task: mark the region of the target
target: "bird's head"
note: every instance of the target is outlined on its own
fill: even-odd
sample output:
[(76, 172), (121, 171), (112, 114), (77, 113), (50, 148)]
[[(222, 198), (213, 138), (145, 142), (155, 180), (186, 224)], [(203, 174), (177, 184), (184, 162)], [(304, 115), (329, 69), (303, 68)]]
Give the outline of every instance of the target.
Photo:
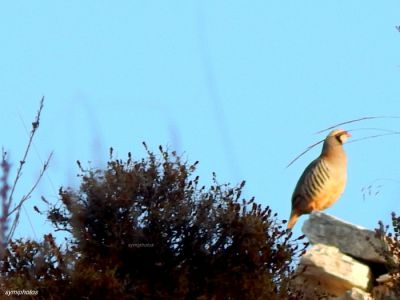
[(332, 143), (337, 143), (337, 141), (340, 145), (344, 144), (351, 135), (348, 131), (341, 129), (336, 129), (332, 131), (331, 131), (326, 138), (326, 141)]
[(343, 151), (342, 146), (347, 140), (351, 135), (346, 131), (342, 129), (335, 129), (328, 134), (324, 141), (322, 152), (322, 155), (327, 156), (335, 156)]

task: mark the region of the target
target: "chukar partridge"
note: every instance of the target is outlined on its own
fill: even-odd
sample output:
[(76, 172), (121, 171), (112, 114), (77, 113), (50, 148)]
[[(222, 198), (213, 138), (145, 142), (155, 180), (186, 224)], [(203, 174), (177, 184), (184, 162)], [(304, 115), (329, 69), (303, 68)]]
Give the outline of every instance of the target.
[(295, 224), (299, 216), (316, 211), (324, 210), (332, 205), (336, 202), (343, 192), (346, 184), (347, 174), (347, 160), (343, 145), (350, 135), (346, 130), (338, 129), (330, 132), (324, 141), (322, 151), (319, 157), (309, 164), (302, 174), (294, 190), (292, 197), (292, 208), (290, 218), (288, 222), (288, 228), (291, 229)]

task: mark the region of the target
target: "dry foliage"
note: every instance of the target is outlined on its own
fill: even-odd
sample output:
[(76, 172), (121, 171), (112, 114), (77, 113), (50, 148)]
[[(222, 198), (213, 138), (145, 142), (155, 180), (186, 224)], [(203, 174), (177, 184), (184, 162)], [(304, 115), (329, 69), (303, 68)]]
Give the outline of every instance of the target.
[(86, 170), (80, 165), (82, 182), (79, 190), (60, 189), (61, 205), (48, 207), (48, 218), (57, 230), (69, 232), (70, 236), (63, 248), (57, 245), (51, 234), (45, 236), (42, 242), (15, 240), (9, 246), (5, 257), (1, 262), (1, 285), (2, 289), (29, 288), (39, 290), (39, 295), (31, 298), (40, 299), (296, 299), (300, 295), (290, 290), (289, 283), (292, 275), (294, 262), (306, 247), (305, 243), (293, 238), (269, 207), (263, 208), (252, 200), (241, 199), (244, 182), (234, 187), (218, 184), (215, 178), (211, 188), (200, 186), (199, 177), (194, 174), (197, 163), (189, 164), (173, 152), (164, 151), (160, 146), (160, 155), (156, 155), (147, 149), (147, 158), (135, 161), (129, 153), (126, 161), (114, 159), (110, 150), (110, 160), (105, 170), (92, 169)]
[(386, 263), (386, 267), (391, 278), (386, 284), (386, 286), (390, 287), (391, 292), (394, 293), (397, 298), (400, 298), (400, 217), (393, 212), (391, 216), (391, 226), (382, 224), (384, 223), (379, 221), (379, 227), (376, 231), (377, 236), (383, 241), (386, 246), (381, 249), (384, 249), (380, 251), (381, 255), (385, 258)]

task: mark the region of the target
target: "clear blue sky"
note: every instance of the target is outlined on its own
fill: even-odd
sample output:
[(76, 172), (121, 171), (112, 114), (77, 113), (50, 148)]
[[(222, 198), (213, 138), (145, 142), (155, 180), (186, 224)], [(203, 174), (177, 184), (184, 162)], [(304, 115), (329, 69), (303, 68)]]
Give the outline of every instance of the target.
[[(49, 224), (32, 210), (33, 205), (45, 209), (39, 198), (41, 194), (55, 202), (60, 185), (78, 187), (76, 159), (99, 166), (107, 160), (109, 147), (113, 146), (119, 157), (124, 158), (129, 150), (139, 159), (144, 153), (141, 142), (145, 140), (154, 151), (158, 145), (166, 145), (181, 152), (191, 161), (200, 160), (199, 174), (206, 183), (211, 183), (211, 172), (216, 171), (220, 182), (236, 183), (243, 179), (247, 181), (245, 196), (255, 196), (258, 202), (270, 206), (283, 220), (289, 216), (291, 194), (298, 178), (307, 164), (319, 154), (320, 147), (309, 152), (289, 168), (285, 169), (286, 164), (308, 146), (324, 137), (313, 132), (340, 122), (369, 115), (400, 115), (400, 34), (394, 27), (400, 24), (400, 3), (396, 1), (217, 1), (68, 1), (15, 2), (3, 3), (0, 12), (0, 102), (0, 142), (9, 151), (15, 168), (28, 138), (23, 123), (29, 127), (42, 95), (46, 97), (42, 123), (18, 192), (21, 196), (37, 176), (41, 163), (52, 150), (55, 156), (49, 170), (34, 196), (25, 206), (34, 229), (29, 225), (24, 212), (17, 236), (38, 237), (49, 231)], [(379, 219), (389, 222), (390, 211), (399, 211), (400, 183), (383, 180), (379, 195), (364, 198), (361, 189), (378, 178), (389, 178), (400, 181), (400, 136), (393, 136), (346, 145), (349, 161), (349, 178), (345, 194), (327, 213), (373, 229)], [(344, 128), (348, 129), (372, 127), (400, 130), (400, 119), (364, 121)], [(359, 137), (377, 133), (372, 131), (356, 131), (352, 136)], [(294, 230), (299, 233), (304, 216)]]

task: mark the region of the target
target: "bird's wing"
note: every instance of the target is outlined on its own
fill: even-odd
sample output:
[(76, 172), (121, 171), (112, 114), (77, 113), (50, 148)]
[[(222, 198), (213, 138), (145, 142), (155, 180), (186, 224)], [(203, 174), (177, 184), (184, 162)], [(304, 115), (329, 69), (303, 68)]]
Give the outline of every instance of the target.
[(324, 179), (328, 179), (329, 174), (325, 171), (323, 164), (321, 161), (321, 157), (320, 157), (311, 162), (306, 168), (303, 172), (297, 184), (293, 193), (292, 200), (292, 207), (300, 207), (296, 205), (300, 199), (306, 200), (311, 199), (316, 192), (316, 190), (322, 187), (324, 183)]

